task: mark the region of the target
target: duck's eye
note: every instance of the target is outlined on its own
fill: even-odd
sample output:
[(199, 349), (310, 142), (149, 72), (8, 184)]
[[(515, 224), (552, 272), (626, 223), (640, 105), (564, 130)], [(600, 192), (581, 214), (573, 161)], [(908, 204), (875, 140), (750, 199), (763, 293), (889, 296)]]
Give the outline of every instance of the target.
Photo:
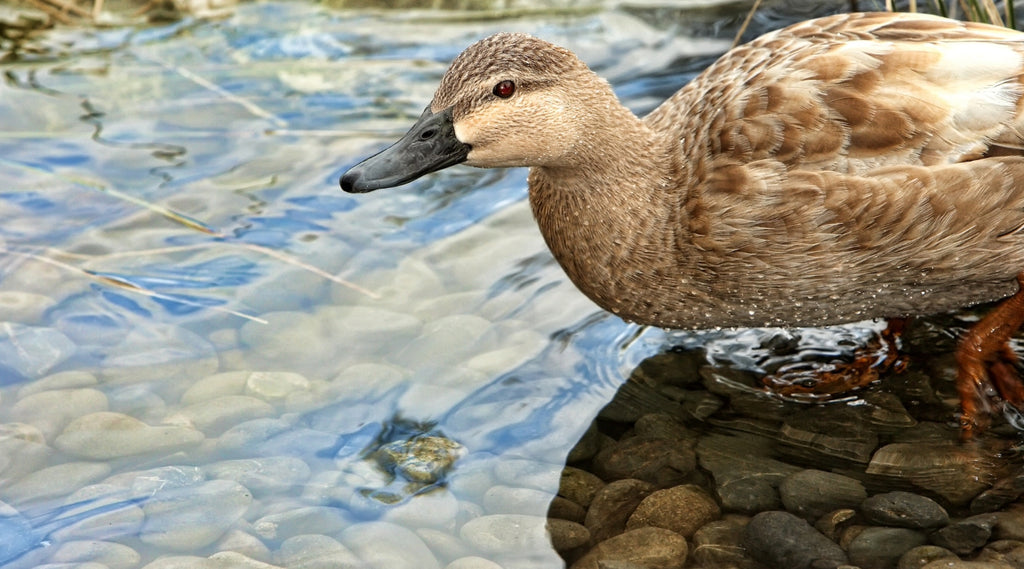
[(515, 91), (515, 83), (510, 80), (503, 80), (495, 85), (492, 91), (495, 96), (506, 99), (512, 96)]

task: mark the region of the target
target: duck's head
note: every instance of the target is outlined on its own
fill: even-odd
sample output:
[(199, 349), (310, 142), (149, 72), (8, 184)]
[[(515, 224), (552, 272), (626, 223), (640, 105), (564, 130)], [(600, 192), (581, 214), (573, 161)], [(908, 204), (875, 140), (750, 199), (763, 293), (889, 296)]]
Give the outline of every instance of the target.
[(607, 83), (599, 79), (570, 51), (525, 34), (499, 33), (473, 44), (457, 57), (443, 78), (433, 100), (407, 134), (392, 146), (354, 166), (341, 177), (340, 185), (347, 192), (364, 192), (405, 184), (423, 175), (460, 163), (480, 167), (540, 166), (556, 164), (573, 151), (577, 141), (587, 133), (581, 110), (587, 107), (586, 89), (610, 92)]

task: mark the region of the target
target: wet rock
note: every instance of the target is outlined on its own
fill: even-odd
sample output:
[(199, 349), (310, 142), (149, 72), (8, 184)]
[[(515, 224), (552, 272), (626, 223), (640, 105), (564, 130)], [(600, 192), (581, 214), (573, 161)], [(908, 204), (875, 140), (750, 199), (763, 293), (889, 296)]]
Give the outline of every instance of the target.
[(849, 407), (838, 409), (833, 406), (818, 406), (790, 415), (779, 430), (779, 438), (785, 445), (784, 449), (786, 453), (805, 460), (812, 460), (816, 463), (837, 459), (867, 464), (878, 445), (878, 434), (870, 428), (859, 409)]
[(572, 464), (588, 460), (595, 456), (602, 446), (602, 435), (598, 429), (596, 422), (593, 421), (581, 438), (569, 452), (566, 460), (567, 464)]
[(193, 427), (209, 436), (217, 435), (238, 424), (260, 418), (269, 417), (275, 414), (273, 406), (262, 400), (254, 397), (242, 395), (224, 396), (198, 402), (182, 409), (165, 420), (166, 423)]
[(1018, 568), (999, 562), (977, 561), (965, 561), (959, 560), (955, 561), (949, 560), (940, 560), (929, 563), (920, 569), (1018, 569)]
[[(414, 495), (402, 503), (385, 509), (380, 521), (386, 521), (409, 528), (432, 527), (453, 529), (459, 510), (459, 502), (452, 493), (442, 488), (437, 488), (430, 491)], [(546, 503), (542, 505), (536, 505), (536, 509), (532, 513), (536, 514), (544, 511)]]
[(444, 478), (456, 461), (466, 453), (465, 447), (458, 443), (442, 436), (427, 435), (405, 440), (392, 441), (381, 446), (372, 456), (384, 469), (392, 471), (411, 482), (426, 484), (432, 484)]
[(814, 520), (831, 511), (843, 508), (857, 508), (867, 497), (867, 492), (860, 482), (847, 476), (811, 469), (801, 471), (789, 476), (779, 484), (779, 493), (787, 511), (809, 520)]
[(762, 511), (783, 508), (777, 487), (786, 477), (800, 471), (799, 467), (780, 462), (764, 455), (772, 449), (772, 443), (765, 438), (747, 434), (733, 435), (711, 434), (701, 438), (696, 449), (702, 467), (711, 473), (715, 482), (715, 489), (724, 511), (752, 514)]
[(263, 516), (252, 523), (252, 531), (266, 540), (282, 540), (299, 535), (310, 534), (333, 534), (342, 530), (350, 525), (350, 521), (340, 509), (326, 506), (310, 506), (293, 508)]
[(788, 512), (773, 511), (761, 513), (753, 517), (744, 529), (743, 544), (749, 556), (774, 569), (835, 569), (848, 562), (845, 552), (837, 545), (812, 527), (807, 522)]
[(54, 328), (30, 326), (9, 321), (5, 327), (0, 328), (0, 361), (8, 369), (24, 378), (33, 379), (43, 376), (50, 370), (70, 357), (77, 349), (75, 343), (64, 334)]
[(479, 557), (472, 556), (459, 558), (453, 561), (446, 566), (445, 569), (502, 569), (502, 567), (495, 562)]
[(627, 521), (625, 529), (630, 530), (648, 526), (659, 527), (670, 530), (689, 539), (702, 526), (720, 516), (720, 510), (717, 503), (704, 491), (695, 485), (684, 485), (653, 492), (641, 501)]
[(646, 482), (632, 479), (627, 479), (609, 483), (596, 494), (587, 512), (584, 524), (590, 532), (594, 541), (599, 542), (621, 533), (625, 530), (627, 521), (641, 501), (654, 490), (654, 486)]
[(248, 374), (245, 383), (245, 394), (261, 398), (269, 402), (279, 402), (298, 392), (310, 390), (311, 382), (305, 377), (299, 373), (280, 371), (255, 371)]
[(614, 445), (599, 452), (594, 459), (594, 473), (606, 481), (626, 479), (636, 479), (645, 481), (660, 487), (665, 487), (683, 483), (693, 474), (696, 467), (696, 457), (694, 452), (673, 440), (630, 438), (619, 441)]
[(110, 347), (99, 371), (104, 383), (135, 383), (162, 380), (174, 381), (184, 377), (204, 377), (214, 372), (220, 366), (215, 348), (205, 339), (179, 325), (156, 325), (151, 323), (144, 328), (133, 328), (118, 345)]
[(998, 511), (1018, 499), (1024, 492), (1024, 473), (1018, 472), (995, 482), (992, 487), (982, 492), (971, 501), (970, 506), (971, 513), (978, 514)]
[(905, 552), (900, 558), (897, 564), (897, 569), (920, 569), (932, 562), (938, 560), (944, 560), (959, 561), (959, 557), (955, 554), (947, 549), (933, 545), (920, 545)]
[(1002, 540), (1009, 540), (1024, 541), (1024, 504), (1015, 504), (1000, 512), (996, 513), (996, 524), (993, 530), (993, 535), (995, 539)]
[(845, 508), (830, 512), (820, 517), (814, 524), (814, 528), (833, 541), (839, 541), (840, 537), (845, 529), (850, 526), (857, 514), (855, 510)]
[(690, 430), (673, 415), (662, 413), (653, 413), (644, 415), (637, 420), (633, 427), (635, 436), (640, 438), (663, 439), (684, 442), (682, 443), (691, 448), (697, 439), (697, 433)]
[[(82, 517), (77, 521), (59, 528), (51, 535), (58, 541), (115, 539), (127, 535), (137, 534), (144, 520), (145, 516), (140, 506), (131, 499), (131, 492), (126, 488), (110, 484), (94, 484), (82, 488), (68, 496), (64, 501), (64, 518)], [(86, 512), (91, 512), (86, 516), (81, 515)]]
[(432, 552), (414, 532), (403, 527), (385, 522), (367, 522), (351, 526), (342, 533), (342, 543), (354, 552), (367, 566), (394, 569), (440, 569), (440, 565)]
[(215, 562), (205, 558), (194, 556), (167, 556), (161, 557), (145, 565), (142, 569), (222, 569)]
[(584, 522), (586, 514), (586, 509), (578, 504), (560, 496), (555, 496), (551, 501), (547, 514), (549, 518), (563, 519), (580, 523)]
[(117, 543), (102, 541), (89, 540), (87, 541), (70, 541), (61, 544), (50, 558), (50, 563), (96, 563), (101, 564), (111, 569), (131, 569), (138, 566), (141, 560), (140, 554), (130, 547)]
[(51, 440), (64, 429), (69, 422), (78, 417), (92, 413), (108, 410), (107, 396), (101, 391), (89, 387), (79, 389), (60, 389), (40, 392), (28, 395), (20, 399), (10, 410), (10, 418), (15, 421), (31, 424), (39, 428), (47, 440)]
[(590, 540), (590, 532), (581, 524), (565, 520), (555, 519), (549, 519), (547, 525), (551, 540), (551, 545), (556, 551), (561, 552), (569, 551), (585, 544)]
[(229, 529), (212, 547), (213, 550), (222, 551), (231, 551), (239, 553), (256, 560), (267, 562), (271, 561), (272, 555), (268, 547), (257, 537), (240, 529)]
[(204, 471), (208, 477), (238, 482), (250, 490), (257, 496), (284, 493), (308, 480), (311, 474), (309, 466), (301, 459), (294, 457), (263, 457), (259, 458), (221, 461), (206, 466)]
[(561, 496), (585, 508), (589, 506), (595, 495), (606, 484), (600, 478), (593, 474), (577, 468), (567, 466), (562, 470), (558, 493)]
[[(40, 430), (34, 426), (22, 423), (6, 423), (0, 425), (0, 479), (11, 481), (18, 480), (41, 469), (55, 451), (46, 444), (46, 439)], [(0, 497), (4, 492), (0, 491)]]
[(360, 569), (364, 566), (361, 560), (347, 548), (337, 541), (325, 535), (310, 534), (294, 536), (283, 541), (277, 553), (275, 561), (282, 566), (291, 569)]
[(992, 514), (983, 514), (954, 522), (932, 533), (930, 539), (931, 543), (948, 549), (960, 555), (968, 554), (981, 547), (989, 540), (994, 526), (998, 518)]
[(719, 520), (710, 522), (696, 531), (692, 538), (691, 558), (694, 566), (703, 569), (761, 569), (761, 565), (746, 555), (746, 551), (742, 544), (744, 531), (749, 519), (742, 516), (728, 515)]
[(146, 519), (139, 538), (145, 543), (173, 551), (192, 551), (215, 542), (245, 513), (252, 501), (252, 495), (245, 487), (233, 481), (217, 480), (180, 488), (174, 488), (154, 493), (142, 506)]
[(463, 540), (481, 552), (494, 554), (503, 553), (514, 553), (524, 551), (542, 551), (550, 546), (550, 541), (546, 527), (547, 519), (540, 516), (506, 514), (482, 516), (468, 521), (462, 527), (459, 533)]
[(499, 461), (494, 467), (494, 478), (503, 483), (515, 486), (532, 488), (547, 491), (559, 483), (562, 470), (561, 465), (541, 461), (524, 459), (513, 459), (505, 461)]
[(598, 544), (572, 565), (570, 569), (599, 569), (617, 563), (624, 567), (641, 567), (645, 569), (683, 569), (687, 558), (688, 548), (685, 538), (669, 530), (655, 527), (644, 527), (629, 531), (606, 540)]
[(55, 446), (66, 453), (83, 458), (102, 460), (142, 454), (164, 454), (196, 445), (204, 439), (203, 434), (191, 428), (182, 426), (151, 426), (130, 416), (112, 412), (98, 412), (82, 416), (71, 422), (55, 440)]
[(44, 468), (6, 487), (0, 489), (0, 497), (6, 501), (16, 505), (43, 499), (62, 497), (75, 491), (88, 484), (98, 481), (110, 473), (111, 467), (106, 463), (83, 462), (68, 462)]
[(966, 504), (988, 487), (994, 478), (995, 460), (989, 451), (967, 445), (951, 443), (921, 441), (912, 443), (893, 443), (882, 447), (875, 452), (866, 470), (866, 474), (878, 476), (882, 483), (890, 480), (894, 483), (909, 481), (921, 488), (937, 494), (957, 506)]
[(74, 370), (55, 373), (38, 380), (26, 384), (18, 389), (17, 398), (22, 399), (41, 392), (68, 389), (89, 388), (97, 385), (98, 381), (94, 374), (80, 370)]
[(864, 569), (889, 569), (896, 566), (900, 559), (908, 550), (926, 543), (928, 539), (923, 532), (906, 528), (876, 527), (867, 527), (856, 536), (850, 543), (847, 549), (850, 563)]
[(516, 514), (537, 515), (547, 509), (552, 501), (552, 497), (550, 493), (530, 488), (520, 488), (501, 485), (497, 485), (489, 489), (484, 495), (482, 504), (487, 512), (493, 514), (505, 513)]
[(1024, 567), (1024, 542), (1013, 540), (1001, 540), (988, 543), (974, 560), (981, 561), (998, 562), (1005, 563), (1013, 567)]
[(907, 492), (896, 491), (877, 495), (867, 498), (861, 505), (861, 512), (868, 521), (879, 525), (908, 528), (933, 528), (945, 526), (949, 521), (949, 517), (946, 511), (936, 502), (926, 497)]

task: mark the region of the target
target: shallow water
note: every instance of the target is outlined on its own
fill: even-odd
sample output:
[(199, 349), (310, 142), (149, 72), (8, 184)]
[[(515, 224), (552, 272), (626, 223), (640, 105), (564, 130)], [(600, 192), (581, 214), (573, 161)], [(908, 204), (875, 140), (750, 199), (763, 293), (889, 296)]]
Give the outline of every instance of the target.
[[(126, 29), (54, 31), (36, 38), (21, 60), (7, 65), (0, 94), (0, 331), (0, 502), (0, 562), (12, 567), (93, 560), (110, 567), (249, 566), (242, 556), (285, 567), (307, 567), (311, 555), (339, 567), (441, 567), (462, 557), (483, 557), (508, 568), (562, 566), (542, 529), (567, 454), (637, 364), (673, 345), (707, 347), (709, 360), (748, 369), (774, 364), (761, 348), (772, 330), (673, 334), (639, 328), (607, 315), (577, 293), (548, 254), (525, 205), (525, 172), (453, 168), (402, 188), (353, 197), (336, 187), (340, 172), (397, 137), (419, 115), (450, 60), (473, 40), (499, 30), (528, 31), (571, 48), (611, 82), (629, 107), (645, 113), (725, 50), (742, 15), (739, 8), (687, 10), (648, 5), (484, 12), (343, 10), (291, 3), (244, 4), (225, 19)], [(820, 346), (869, 337), (880, 326), (866, 323), (845, 329), (804, 333)], [(763, 12), (754, 25), (760, 30), (825, 12)], [(494, 488), (530, 490), (510, 501)]]

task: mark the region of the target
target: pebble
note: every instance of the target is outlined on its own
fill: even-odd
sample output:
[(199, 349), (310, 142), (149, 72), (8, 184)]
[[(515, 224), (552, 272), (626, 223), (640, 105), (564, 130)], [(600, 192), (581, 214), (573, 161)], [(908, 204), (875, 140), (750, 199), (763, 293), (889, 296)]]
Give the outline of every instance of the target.
[(246, 371), (230, 371), (207, 376), (193, 383), (180, 397), (180, 403), (187, 406), (208, 400), (230, 395), (240, 395), (244, 394), (245, 385), (250, 372)]
[(713, 433), (701, 438), (696, 447), (701, 467), (710, 472), (715, 482), (715, 490), (725, 511), (753, 514), (763, 511), (781, 509), (783, 505), (777, 489), (779, 484), (788, 476), (800, 471), (800, 468), (768, 457), (763, 454), (773, 446), (766, 438), (747, 434), (729, 435)]
[(1014, 567), (1024, 567), (1024, 542), (1013, 540), (1001, 540), (988, 543), (978, 555), (975, 560), (984, 561), (992, 561), (1005, 563)]
[(206, 558), (195, 556), (162, 556), (142, 567), (142, 569), (222, 569), (215, 566), (215, 563)]
[(462, 557), (453, 561), (446, 566), (445, 569), (503, 569), (500, 565), (492, 561), (479, 557), (469, 556), (467, 557)]
[(202, 401), (188, 406), (167, 417), (165, 423), (190, 426), (201, 431), (208, 436), (215, 436), (238, 424), (260, 418), (270, 417), (275, 414), (273, 406), (261, 399), (244, 395), (230, 395)]
[(700, 487), (692, 485), (684, 485), (653, 492), (641, 501), (627, 521), (626, 530), (649, 526), (659, 527), (670, 530), (689, 539), (701, 527), (719, 517), (721, 512), (717, 503)]
[(235, 481), (249, 489), (256, 497), (284, 493), (307, 481), (311, 475), (310, 467), (301, 459), (294, 457), (262, 457), (260, 458), (220, 461), (206, 466), (203, 470), (208, 477)]
[(484, 510), (491, 514), (514, 514), (541, 515), (548, 510), (552, 500), (551, 494), (540, 490), (502, 485), (496, 485), (488, 490), (484, 495), (482, 503)]
[(1005, 563), (1000, 562), (949, 560), (939, 560), (929, 563), (920, 569), (1019, 569), (1019, 567), (1014, 567)]
[(17, 397), (21, 399), (40, 392), (56, 390), (95, 387), (98, 383), (97, 378), (90, 372), (79, 370), (74, 370), (55, 373), (35, 381), (26, 384), (19, 388), (17, 392)]
[(87, 540), (89, 541), (68, 541), (60, 544), (49, 560), (54, 563), (83, 563), (90, 562), (101, 563), (111, 569), (131, 569), (137, 566), (141, 561), (141, 555), (130, 547), (122, 544), (105, 541)]
[(561, 552), (569, 551), (582, 546), (589, 542), (591, 536), (589, 531), (581, 524), (565, 520), (555, 519), (549, 519), (547, 523), (547, 528), (550, 535), (551, 545), (556, 551)]
[(290, 422), (277, 418), (262, 418), (243, 422), (230, 428), (216, 439), (217, 450), (228, 455), (244, 450), (250, 452), (276, 436), (291, 430), (293, 426)]
[(257, 560), (235, 551), (221, 551), (213, 554), (208, 558), (216, 569), (284, 569), (284, 568)]
[(150, 426), (130, 416), (113, 412), (97, 412), (82, 416), (70, 422), (53, 443), (57, 448), (69, 454), (82, 458), (98, 460), (105, 460), (141, 454), (165, 454), (196, 445), (204, 439), (203, 434), (189, 427), (177, 426)]
[(220, 551), (232, 551), (240, 553), (257, 560), (264, 561), (269, 561), (272, 556), (268, 547), (257, 537), (240, 529), (230, 529), (214, 544), (213, 549)]
[(245, 514), (253, 499), (249, 490), (236, 482), (225, 480), (215, 480), (191, 486), (158, 490), (143, 503), (142, 508), (146, 516), (139, 538), (145, 543), (173, 551), (194, 551), (215, 542)]
[(867, 527), (853, 538), (847, 549), (850, 563), (864, 569), (889, 569), (896, 566), (903, 555), (912, 548), (923, 545), (927, 542), (927, 537), (923, 532), (913, 529), (897, 527)]
[[(0, 479), (12, 481), (21, 479), (40, 470), (54, 452), (52, 448), (47, 445), (45, 438), (40, 430), (34, 426), (22, 423), (6, 423), (0, 425)], [(4, 493), (0, 491), (0, 497)]]
[(169, 324), (162, 325), (151, 322), (144, 327), (132, 328), (122, 341), (108, 349), (99, 372), (104, 383), (136, 383), (161, 380), (178, 381), (182, 378), (207, 376), (215, 372), (220, 364), (215, 348), (205, 339), (181, 326)]
[(440, 564), (434, 555), (422, 540), (412, 531), (401, 526), (385, 522), (365, 522), (348, 527), (341, 535), (341, 541), (369, 567), (384, 569), (440, 569)]
[(879, 525), (910, 528), (935, 528), (945, 526), (949, 521), (949, 517), (946, 511), (937, 503), (929, 498), (908, 492), (896, 491), (872, 496), (863, 501), (860, 508), (861, 512), (868, 521)]
[(495, 479), (506, 484), (521, 487), (527, 487), (545, 491), (550, 491), (558, 486), (561, 477), (562, 465), (534, 460), (524, 459), (502, 459), (495, 464), (493, 470)]
[(919, 441), (911, 443), (894, 443), (886, 445), (875, 451), (865, 473), (884, 480), (890, 476), (894, 483), (904, 483), (908, 481), (925, 490), (935, 493), (956, 506), (967, 504), (994, 482), (991, 470), (991, 454), (976, 447), (954, 443)]
[(920, 545), (905, 552), (900, 558), (897, 564), (897, 569), (920, 569), (933, 561), (940, 560), (960, 561), (958, 556), (947, 549), (933, 545)]
[(415, 528), (415, 532), (437, 557), (439, 561), (448, 561), (472, 555), (469, 547), (459, 538), (456, 532), (450, 531), (446, 531), (430, 528)]
[(111, 467), (107, 463), (84, 462), (68, 462), (44, 468), (8, 486), (0, 488), (0, 498), (13, 504), (18, 505), (37, 500), (61, 497), (71, 493), (88, 484), (98, 481), (110, 473)]
[[(455, 521), (459, 508), (459, 503), (455, 496), (445, 488), (434, 488), (429, 491), (417, 494), (400, 504), (387, 507), (383, 507), (383, 515), (380, 520), (411, 528), (430, 527), (454, 529)], [(361, 496), (357, 491), (353, 496)]]
[(451, 367), (481, 352), (477, 344), (491, 326), (491, 322), (476, 315), (464, 314), (454, 314), (436, 319), (425, 324), (420, 331), (420, 335), (412, 340), (394, 355), (392, 361), (397, 364), (410, 369), (423, 370), (443, 370)]
[(846, 554), (836, 543), (830, 540), (812, 527), (804, 520), (788, 512), (770, 511), (755, 515), (744, 529), (743, 544), (747, 551), (748, 555), (773, 569), (836, 569), (848, 562)]
[(831, 511), (843, 508), (857, 508), (867, 497), (867, 492), (860, 482), (850, 477), (818, 470), (808, 469), (793, 474), (784, 479), (779, 486), (779, 493), (786, 510), (805, 519), (814, 520)]
[(956, 521), (932, 533), (930, 539), (931, 543), (948, 549), (959, 555), (968, 554), (985, 545), (991, 536), (993, 528), (998, 518), (993, 514), (983, 514)]
[(307, 506), (287, 509), (283, 511), (266, 515), (252, 522), (252, 531), (265, 540), (282, 540), (299, 535), (320, 533), (325, 534), (334, 534), (349, 526), (351, 522), (342, 510), (333, 507), (321, 506)]
[(629, 438), (619, 441), (613, 445), (600, 451), (595, 457), (593, 463), (593, 470), (596, 475), (607, 481), (626, 479), (637, 479), (646, 481), (659, 487), (666, 487), (686, 482), (689, 477), (693, 475), (696, 467), (696, 456), (694, 452), (675, 441), (660, 439)]
[(606, 484), (599, 477), (582, 469), (566, 466), (562, 471), (558, 491), (558, 495), (563, 497), (585, 508), (589, 506), (595, 495)]
[(547, 519), (542, 516), (535, 516), (511, 514), (484, 515), (468, 521), (461, 527), (459, 534), (464, 541), (472, 547), (483, 553), (517, 553), (550, 550), (551, 544), (547, 529)]
[(641, 501), (654, 491), (654, 486), (644, 481), (632, 479), (611, 482), (596, 493), (586, 514), (584, 524), (590, 532), (595, 542), (600, 542), (625, 531), (627, 521)]
[(35, 379), (45, 375), (50, 370), (70, 357), (77, 349), (75, 343), (64, 334), (54, 328), (30, 326), (13, 322), (0, 322), (0, 361), (7, 368), (26, 379)]
[(299, 373), (280, 371), (256, 371), (248, 374), (245, 383), (245, 394), (255, 396), (270, 402), (282, 401), (298, 392), (307, 391), (311, 388), (311, 382), (305, 377)]
[(10, 418), (15, 421), (31, 424), (39, 428), (47, 440), (52, 440), (71, 420), (86, 414), (108, 410), (107, 396), (101, 391), (89, 387), (79, 389), (60, 389), (40, 392), (28, 395), (20, 399), (10, 410)]
[(586, 514), (586, 509), (578, 504), (560, 496), (555, 496), (549, 505), (547, 514), (549, 518), (563, 519), (580, 523), (584, 522)]
[(641, 567), (645, 569), (682, 569), (685, 565), (688, 553), (688, 546), (685, 538), (669, 530), (655, 527), (644, 527), (628, 531), (599, 543), (571, 566), (571, 569), (601, 569), (605, 567), (614, 567), (617, 562), (623, 567)]
[(747, 517), (735, 515), (728, 515), (719, 520), (710, 522), (699, 529), (693, 534), (691, 557), (694, 566), (703, 569), (760, 569), (761, 565), (748, 556), (742, 544), (744, 529), (749, 521)]
[(362, 563), (354, 553), (339, 542), (332, 538), (325, 535), (313, 534), (304, 534), (291, 537), (282, 542), (276, 556), (276, 562), (281, 565), (290, 569), (354, 569), (360, 567)]
[(86, 486), (70, 494), (64, 501), (64, 517), (74, 517), (89, 511), (89, 515), (58, 529), (52, 534), (57, 540), (92, 539), (90, 540), (116, 539), (126, 535), (136, 535), (140, 529), (145, 517), (141, 507), (131, 499), (131, 493), (127, 488), (107, 483)]

